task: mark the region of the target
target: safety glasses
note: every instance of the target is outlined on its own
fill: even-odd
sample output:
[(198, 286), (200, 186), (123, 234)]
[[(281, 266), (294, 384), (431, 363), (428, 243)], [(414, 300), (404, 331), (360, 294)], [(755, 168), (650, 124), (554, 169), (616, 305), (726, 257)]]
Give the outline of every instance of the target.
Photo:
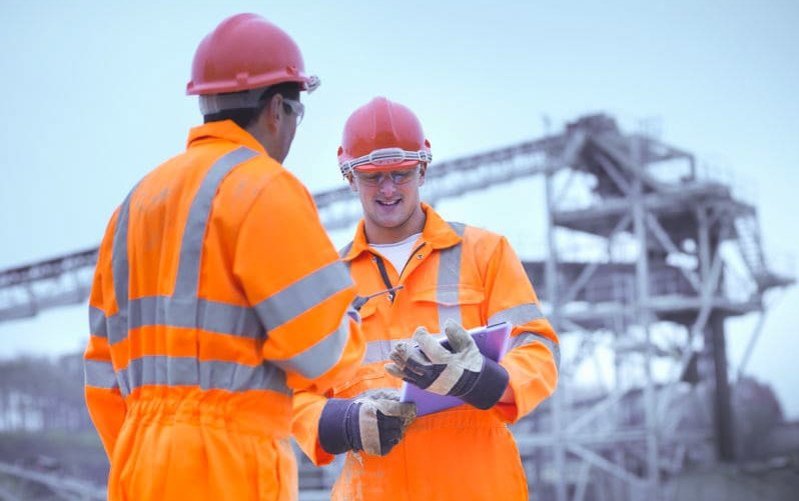
[(290, 99), (284, 98), (283, 100), (284, 108), (287, 113), (293, 113), (297, 118), (297, 126), (302, 122), (304, 115), (305, 108), (304, 104), (297, 100)]
[(394, 185), (401, 185), (406, 184), (415, 179), (416, 175), (419, 171), (419, 166), (410, 169), (376, 172), (353, 171), (354, 176), (360, 184), (373, 187), (380, 186), (385, 180), (390, 179)]

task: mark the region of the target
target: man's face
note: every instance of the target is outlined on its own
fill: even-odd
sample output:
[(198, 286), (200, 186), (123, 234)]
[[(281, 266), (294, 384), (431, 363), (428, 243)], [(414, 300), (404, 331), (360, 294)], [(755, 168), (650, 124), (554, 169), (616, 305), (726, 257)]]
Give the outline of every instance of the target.
[(418, 165), (408, 168), (404, 168), (386, 171), (375, 172), (356, 170), (350, 182), (352, 187), (358, 192), (363, 208), (364, 216), (367, 222), (382, 230), (387, 230), (392, 233), (402, 232), (404, 226), (408, 225), (415, 211), (420, 211), (420, 201), (419, 188), (424, 182), (424, 169)]

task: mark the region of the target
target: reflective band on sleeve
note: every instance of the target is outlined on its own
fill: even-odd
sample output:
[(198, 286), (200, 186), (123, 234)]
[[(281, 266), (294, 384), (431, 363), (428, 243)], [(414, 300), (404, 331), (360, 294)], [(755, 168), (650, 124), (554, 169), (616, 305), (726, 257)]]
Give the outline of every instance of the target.
[(233, 362), (213, 361), (199, 361), (193, 357), (145, 356), (131, 361), (128, 367), (120, 371), (120, 375), (127, 381), (136, 381), (129, 386), (130, 390), (149, 385), (170, 386), (198, 386), (204, 390), (218, 389), (239, 392), (251, 390), (273, 390), (290, 396), (291, 392), (285, 383), (285, 373), (277, 367), (266, 362), (256, 366), (248, 366)]
[(538, 342), (546, 346), (553, 355), (558, 371), (560, 366), (560, 351), (559, 344), (554, 342), (545, 336), (529, 332), (523, 332), (518, 335), (511, 338), (511, 342), (508, 351), (518, 347), (533, 343)]
[(98, 337), (107, 338), (107, 327), (105, 314), (99, 309), (89, 305), (89, 316), (90, 334)]
[(112, 262), (113, 284), (118, 311), (116, 321), (109, 324), (108, 335), (109, 342), (113, 344), (127, 337), (127, 310), (129, 277), (127, 241), (130, 199), (136, 187), (129, 193), (121, 206), (118, 214), (112, 248)]
[(263, 337), (263, 329), (257, 316), (251, 308), (233, 305), (201, 299), (196, 300), (196, 304), (180, 301), (168, 296), (152, 296), (139, 298), (129, 302), (129, 329), (146, 326), (161, 325), (175, 327), (194, 328), (206, 331), (257, 339)]
[(254, 306), (262, 323), (268, 332), (286, 323), (321, 303), (337, 293), (351, 286), (352, 281), (346, 268), (341, 262), (336, 261), (310, 274)]
[(107, 389), (113, 389), (118, 388), (118, 383), (111, 362), (100, 361), (88, 359), (84, 361), (84, 381), (86, 386)]
[(349, 316), (345, 315), (337, 329), (309, 348), (297, 355), (285, 360), (272, 360), (271, 362), (285, 370), (296, 372), (306, 378), (311, 379), (318, 377), (326, 372), (338, 362), (342, 354), (349, 335)]
[(367, 343), (363, 363), (365, 364), (383, 361), (387, 361), (392, 350), (396, 345), (402, 342), (412, 343), (412, 338), (407, 338), (405, 339), (382, 340), (376, 341), (371, 341)]
[(500, 311), (489, 317), (488, 324), (493, 324), (500, 323), (505, 321), (509, 322), (513, 325), (522, 325), (528, 322), (544, 318), (538, 306), (534, 303), (522, 304)]
[(222, 181), (232, 169), (243, 162), (257, 156), (256, 152), (243, 146), (224, 155), (210, 168), (202, 182), (192, 202), (184, 230), (182, 238), (177, 277), (173, 296), (177, 298), (197, 298), (200, 269), (200, 257), (209, 217), (213, 200)]

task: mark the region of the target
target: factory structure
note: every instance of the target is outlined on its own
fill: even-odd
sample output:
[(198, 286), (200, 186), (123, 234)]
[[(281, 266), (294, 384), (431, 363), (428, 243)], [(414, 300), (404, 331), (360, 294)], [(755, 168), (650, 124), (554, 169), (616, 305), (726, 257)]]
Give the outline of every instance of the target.
[[(560, 382), (556, 394), (531, 414), (512, 426), (535, 500), (606, 500), (677, 499), (686, 473), (783, 451), (799, 451), (799, 427), (775, 426), (774, 432), (784, 438), (752, 437), (754, 416), (741, 399), (764, 398), (764, 389), (746, 380), (745, 368), (768, 314), (766, 297), (770, 291), (794, 285), (792, 270), (775, 269), (763, 250), (757, 208), (742, 198), (729, 182), (707, 176), (691, 154), (647, 134), (623, 132), (612, 117), (600, 114), (581, 117), (556, 133), (504, 148), (435, 164), (428, 172), (423, 198), (432, 204), (533, 176), (544, 181), (547, 211), (540, 220), (529, 214), (529, 225), (546, 226), (546, 258), (523, 263), (537, 290), (544, 311), (561, 338)], [(87, 300), (97, 249), (88, 250), (0, 272), (0, 322), (29, 317), (54, 306), (81, 304)], [(349, 228), (362, 216), (358, 200), (346, 186), (314, 195), (323, 222), (329, 231)], [(725, 319), (752, 314), (757, 318), (743, 361), (734, 375), (727, 360)], [(299, 457), (301, 499), (325, 499), (340, 464), (318, 469)], [(31, 482), (47, 482), (24, 476), (45, 474), (0, 463), (0, 475), (16, 475)], [(74, 490), (62, 486), (62, 491), (92, 498), (90, 486), (75, 479)]]

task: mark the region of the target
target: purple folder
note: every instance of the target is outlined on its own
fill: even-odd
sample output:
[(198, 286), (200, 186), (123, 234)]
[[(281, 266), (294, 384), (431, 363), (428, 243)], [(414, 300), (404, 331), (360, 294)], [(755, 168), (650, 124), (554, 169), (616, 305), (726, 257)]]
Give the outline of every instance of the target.
[[(498, 362), (508, 349), (508, 342), (512, 326), (508, 321), (483, 327), (476, 328), (468, 331), (472, 336), (482, 354), (491, 359)], [(422, 416), (464, 404), (462, 400), (456, 397), (439, 395), (422, 389), (410, 383), (402, 383), (400, 401), (405, 402), (416, 402), (417, 416)], [(435, 337), (440, 338), (443, 345), (449, 348), (449, 344), (444, 334), (440, 334)]]

